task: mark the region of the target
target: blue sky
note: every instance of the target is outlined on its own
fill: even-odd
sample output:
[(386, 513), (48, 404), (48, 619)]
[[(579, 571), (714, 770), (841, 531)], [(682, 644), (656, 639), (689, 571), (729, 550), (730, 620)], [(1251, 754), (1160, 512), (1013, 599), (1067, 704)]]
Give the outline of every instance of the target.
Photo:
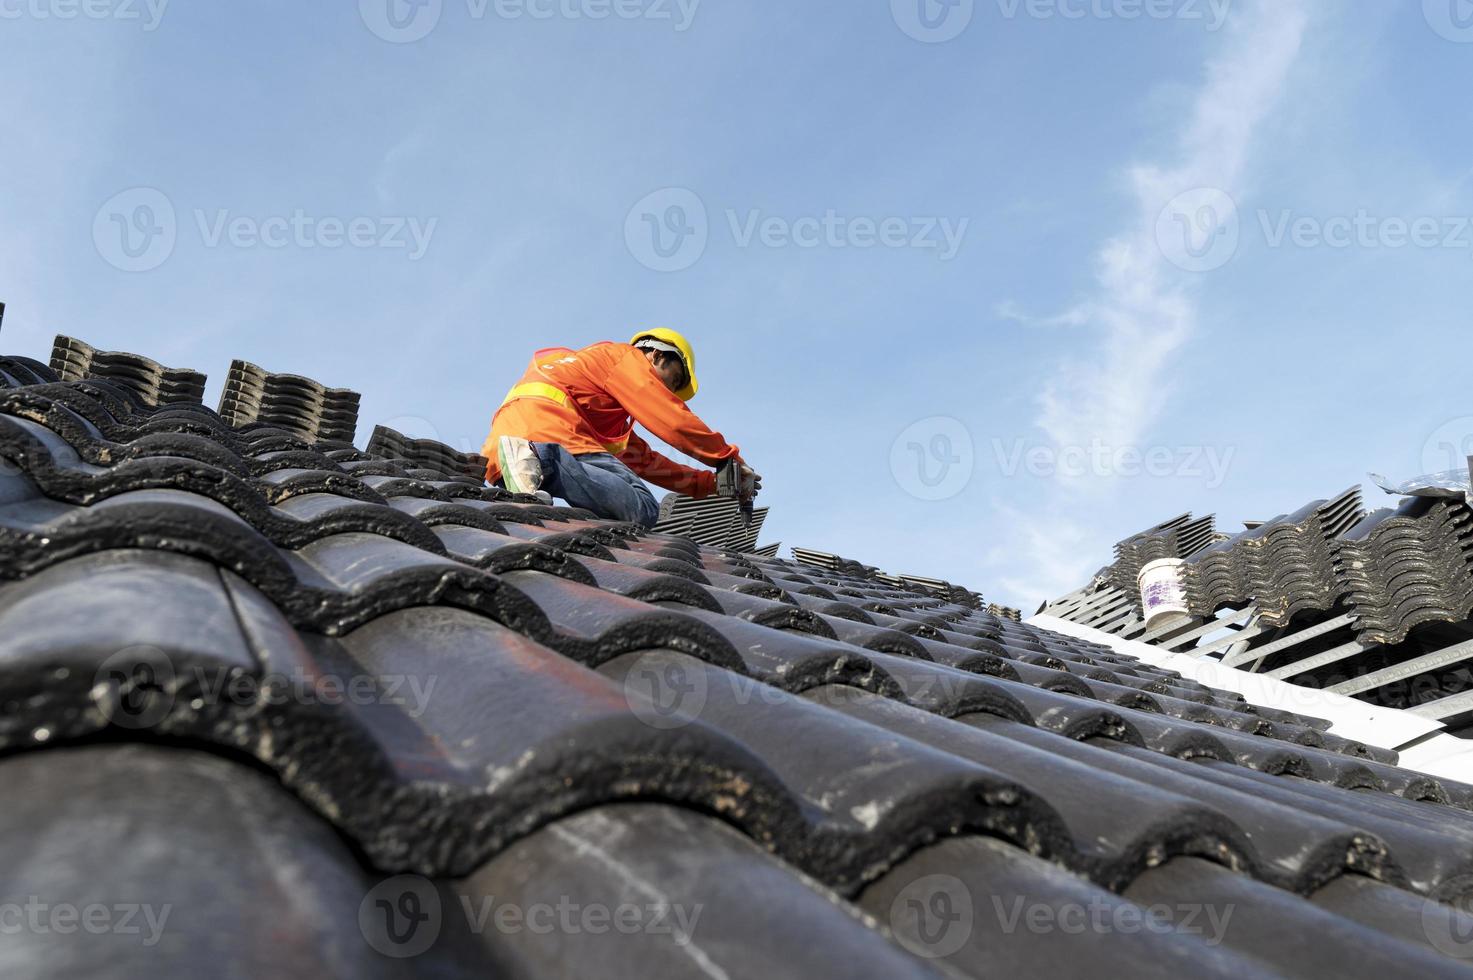
[(1399, 480), (1448, 462), (1473, 430), (1467, 364), (1472, 266), (1473, 5), (1466, 0), (865, 0), (848, 3), (734, 3), (729, 0), (352, 0), (194, 4), (156, 0), (0, 0), (0, 298), (9, 303), (0, 350), (44, 357), (56, 331), (211, 374), (210, 401), (234, 356), (363, 392), (360, 439), (379, 421), (472, 449), (533, 348), (620, 339), (654, 324), (686, 330), (700, 353), (699, 412), (765, 473), (769, 540), (840, 552), (892, 571), (942, 576), (1024, 608), (1085, 582), (1119, 538), (1181, 511), (1216, 512), (1224, 528), (1289, 511), (1380, 472)]

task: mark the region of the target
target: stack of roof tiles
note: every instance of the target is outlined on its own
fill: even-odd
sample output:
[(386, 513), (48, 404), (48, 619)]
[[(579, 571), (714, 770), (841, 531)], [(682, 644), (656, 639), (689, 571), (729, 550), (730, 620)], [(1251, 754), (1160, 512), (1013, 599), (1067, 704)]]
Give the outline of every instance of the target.
[(480, 454), (459, 452), (444, 443), (428, 439), (413, 439), (393, 429), (383, 426), (376, 426), (367, 447), (368, 454), (402, 463), (408, 468), (432, 479), (449, 479), (479, 485), (485, 482), (488, 460)]
[(806, 548), (794, 547), (791, 552), (798, 563), (836, 572), (860, 579), (877, 580), (880, 573), (879, 569), (838, 555)]
[(340, 446), (350, 446), (355, 438), (360, 395), (348, 389), (329, 388), (311, 379), (289, 374), (274, 374), (243, 360), (232, 361), (220, 402), (219, 415), (232, 425), (238, 427), (258, 422), (278, 427), (309, 442)]
[[(1226, 608), (1253, 606), (1264, 627), (1283, 628), (1300, 617), (1325, 617), (1349, 608), (1353, 615), (1353, 630), (1364, 644), (1402, 643), (1418, 626), (1431, 623), (1463, 623), (1473, 616), (1473, 512), (1460, 497), (1409, 497), (1398, 508), (1366, 513), (1359, 488), (1351, 488), (1332, 498), (1313, 501), (1296, 511), (1255, 525), (1234, 537), (1221, 539), (1185, 556), (1183, 575), (1191, 614), (1205, 620)], [(1116, 545), (1117, 561), (1099, 572), (1084, 594), (1112, 593), (1139, 613), (1139, 594), (1133, 583), (1143, 562), (1179, 549), (1175, 536), (1188, 518), (1179, 517)], [(1073, 606), (1092, 623), (1098, 622), (1100, 604), (1087, 605), (1061, 601), (1044, 606), (1051, 613), (1072, 617)]]
[(1402, 642), (1411, 630), (1424, 623), (1464, 621), (1473, 615), (1473, 515), (1462, 501), (1450, 498), (1410, 497), (1397, 509), (1382, 509), (1365, 517), (1345, 534), (1339, 545), (1339, 574), (1346, 587), (1362, 638), (1369, 642), (1392, 644)]
[(1223, 608), (1256, 600), (1263, 622), (1274, 627), (1285, 626), (1296, 616), (1307, 611), (1326, 612), (1336, 607), (1346, 593), (1346, 584), (1337, 572), (1335, 553), (1340, 536), (1364, 516), (1359, 488), (1351, 488), (1332, 499), (1314, 501), (1295, 512), (1258, 525), (1230, 539), (1212, 545), (1189, 557), (1183, 571), (1191, 612), (1207, 618)]
[(1256, 570), (1251, 551), (1254, 542), (1262, 536), (1259, 527), (1229, 539), (1217, 542), (1187, 560), (1183, 568), (1183, 578), (1190, 610), (1195, 615), (1205, 617), (1213, 615), (1220, 609), (1249, 601), (1256, 588)]
[[(1399, 507), (1366, 514), (1357, 488), (1267, 522), (1249, 524), (1246, 532), (1211, 546), (1186, 560), (1183, 570), (1192, 620), (1148, 632), (1140, 616), (1137, 593), (1117, 589), (1109, 566), (1084, 588), (1045, 605), (1042, 611), (1101, 630), (1201, 657), (1220, 658), (1224, 664), (1400, 709), (1441, 722), (1454, 734), (1473, 737), (1473, 698), (1467, 694), (1473, 650), (1473, 520), (1464, 493), (1449, 493), (1438, 483), (1436, 493), (1405, 498)], [(1406, 483), (1408, 493), (1427, 487), (1422, 480)]]
[(981, 594), (938, 578), (886, 573), (873, 566), (833, 554), (806, 548), (794, 547), (791, 552), (798, 563), (832, 571), (872, 583), (879, 583), (938, 597), (947, 602), (976, 610), (985, 609), (992, 616), (1021, 622), (1021, 611), (996, 604), (987, 604)]
[(988, 611), (993, 615), (1016, 622), (1022, 622), (1022, 611), (1018, 609), (999, 605), (999, 604), (992, 603), (987, 606)]
[(101, 351), (82, 341), (65, 335), (56, 335), (49, 365), (61, 380), (101, 379), (111, 381), (124, 387), (146, 406), (174, 404), (199, 404), (203, 398), (206, 376), (198, 371), (165, 367), (153, 360), (135, 354)]
[(717, 496), (698, 499), (671, 492), (662, 499), (655, 531), (686, 537), (699, 544), (747, 553), (757, 550), (757, 542), (769, 512), (768, 508), (755, 508), (750, 523), (742, 519), (737, 499)]
[(1473, 789), (1397, 768), (1395, 754), (1336, 737), (1322, 721), (1261, 707), (1095, 645), (1023, 625), (926, 591), (880, 581), (859, 563), (801, 564), (734, 554), (455, 480), (427, 480), (396, 462), (261, 423), (237, 429), (201, 405), (150, 407), (116, 383), (80, 380), (0, 390), (0, 771), (9, 802), (0, 812), (0, 901), (47, 909), (131, 909), (130, 930), (30, 926), (8, 931), (0, 957), (7, 976), (543, 977), (708, 977), (1203, 976), (1461, 976), (1472, 919), (1457, 906), (1473, 894)]
[(1186, 559), (1212, 544), (1215, 539), (1215, 518), (1211, 515), (1195, 520), (1189, 512), (1117, 543), (1114, 548), (1116, 560), (1106, 571), (1110, 582), (1123, 593), (1136, 595), (1138, 605), (1138, 581), (1141, 570), (1150, 562), (1168, 558)]

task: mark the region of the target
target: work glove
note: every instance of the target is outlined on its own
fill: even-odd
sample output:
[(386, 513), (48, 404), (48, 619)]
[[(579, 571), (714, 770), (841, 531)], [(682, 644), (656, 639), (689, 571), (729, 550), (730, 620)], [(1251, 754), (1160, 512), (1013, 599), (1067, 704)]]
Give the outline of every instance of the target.
[(747, 495), (754, 498), (758, 495), (762, 486), (762, 476), (744, 462), (740, 464), (741, 485), (748, 491)]

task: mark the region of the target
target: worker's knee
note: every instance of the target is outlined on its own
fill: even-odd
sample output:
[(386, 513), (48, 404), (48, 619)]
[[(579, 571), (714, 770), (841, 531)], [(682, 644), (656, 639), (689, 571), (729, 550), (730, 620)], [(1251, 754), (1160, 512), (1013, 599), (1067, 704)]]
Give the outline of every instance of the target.
[(573, 505), (587, 509), (601, 517), (651, 528), (658, 522), (659, 504), (643, 481), (621, 462), (610, 454), (586, 454), (574, 457), (558, 446), (538, 451), (543, 460), (545, 474), (555, 474), (555, 486), (549, 486), (550, 491)]
[(660, 506), (643, 482), (630, 471), (616, 474), (603, 498), (606, 505), (604, 516), (652, 529), (658, 520)]
[(636, 501), (632, 515), (626, 519), (647, 529), (652, 529), (658, 521), (659, 513), (659, 505), (648, 491), (635, 493)]

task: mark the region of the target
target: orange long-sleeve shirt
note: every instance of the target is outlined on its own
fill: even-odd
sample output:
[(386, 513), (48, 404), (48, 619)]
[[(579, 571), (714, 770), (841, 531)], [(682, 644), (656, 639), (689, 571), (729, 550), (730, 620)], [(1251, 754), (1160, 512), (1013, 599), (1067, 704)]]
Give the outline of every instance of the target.
[(740, 454), (739, 449), (707, 426), (665, 386), (646, 356), (631, 345), (602, 342), (580, 350), (551, 348), (536, 352), (526, 373), (496, 413), (483, 452), (490, 462), (486, 478), (493, 482), (500, 476), (496, 441), (503, 436), (517, 436), (535, 442), (559, 444), (573, 454), (607, 452), (615, 455), (639, 476), (663, 488), (699, 498), (715, 493), (715, 473), (679, 464), (658, 453), (633, 431), (635, 421), (671, 446), (712, 467)]

